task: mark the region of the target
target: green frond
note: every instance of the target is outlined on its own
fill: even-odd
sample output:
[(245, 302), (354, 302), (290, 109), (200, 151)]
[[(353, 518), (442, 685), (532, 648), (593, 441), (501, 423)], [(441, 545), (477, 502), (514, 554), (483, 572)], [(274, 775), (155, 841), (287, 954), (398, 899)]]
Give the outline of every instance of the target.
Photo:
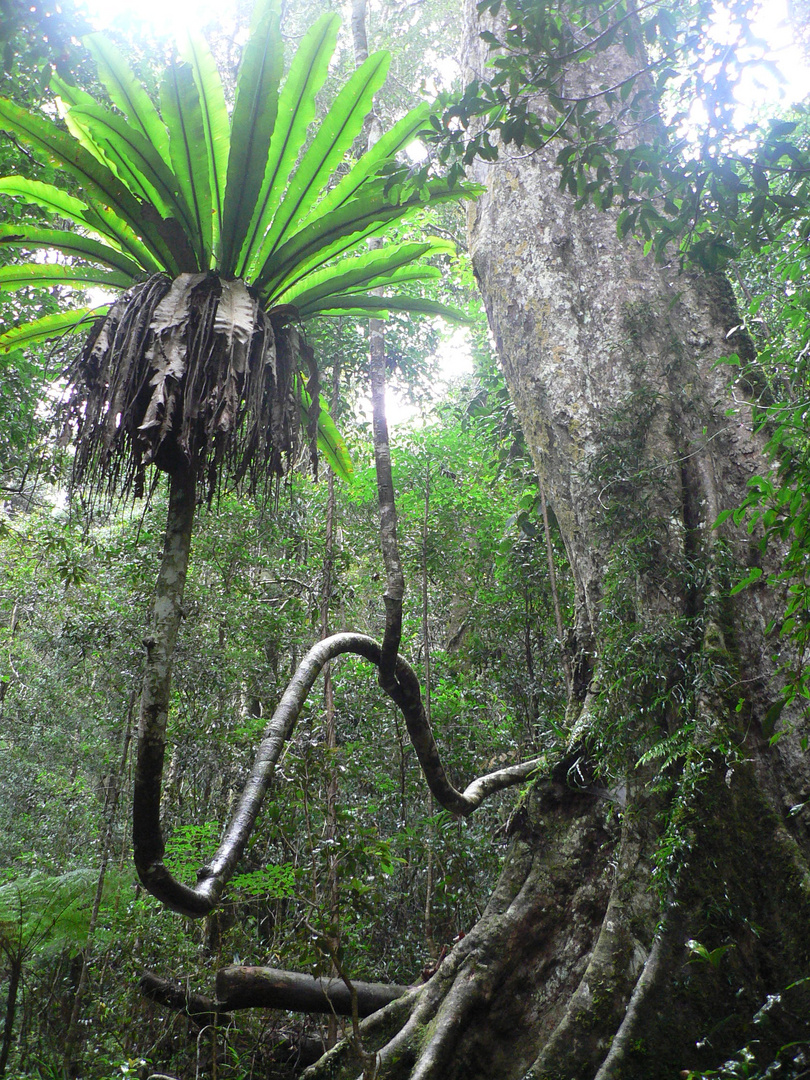
[(41, 249), (57, 250), (66, 255), (101, 263), (128, 276), (131, 284), (143, 275), (142, 267), (117, 249), (74, 231), (43, 228), (26, 225), (0, 225), (0, 245), (17, 247), (30, 250)]
[(37, 205), (53, 214), (78, 224), (89, 226), (89, 207), (86, 203), (68, 194), (54, 185), (31, 179), (15, 176), (0, 178), (0, 193), (21, 198), (26, 202)]
[[(426, 128), (431, 107), (425, 102), (416, 107), (380, 137), (374, 145), (364, 153), (352, 168), (325, 197), (312, 208), (309, 217), (322, 216), (343, 205), (356, 196), (365, 185), (377, 180), (381, 169), (395, 159), (396, 154), (412, 143), (415, 137)], [(308, 217), (301, 224), (309, 223)]]
[(411, 242), (388, 246), (341, 260), (333, 266), (311, 273), (295, 286), (280, 295), (278, 304), (294, 304), (304, 319), (320, 309), (320, 302), (329, 295), (365, 292), (374, 288), (410, 281), (423, 280), (440, 276), (439, 269), (419, 260), (432, 255), (445, 254), (454, 250), (453, 245), (444, 239), (424, 242)]
[(371, 109), (374, 95), (384, 82), (390, 63), (390, 54), (379, 52), (370, 57), (352, 75), (340, 92), (320, 124), (316, 135), (292, 177), (269, 230), (258, 249), (257, 264), (265, 264), (286, 238), (291, 236), (299, 222), (310, 215), (324, 186), (361, 130), (366, 116)]
[(280, 31), (280, 9), (276, 0), (256, 5), (254, 30), (245, 48), (237, 79), (236, 95), (231, 126), (231, 140), (224, 200), (223, 227), (218, 266), (227, 273), (241, 274), (239, 255), (255, 208), (259, 200), (263, 179), (268, 168), (271, 142), (278, 115), (279, 96), (278, 89), (283, 69), (283, 52)]
[(55, 96), (59, 98), (67, 107), (87, 105), (94, 106), (99, 103), (91, 94), (61, 78), (55, 71), (51, 76), (50, 87)]
[(470, 323), (470, 318), (461, 310), (441, 303), (423, 298), (404, 295), (386, 296), (351, 294), (346, 296), (334, 295), (326, 298), (313, 314), (324, 315), (347, 315), (380, 318), (385, 318), (391, 311), (398, 311), (414, 314), (434, 316), (462, 324)]
[[(317, 447), (338, 477), (350, 484), (354, 482), (354, 466), (347, 447), (327, 409), (321, 404), (317, 425)], [(302, 425), (306, 426), (309, 420), (309, 412), (312, 402), (311, 397), (306, 390), (300, 376), (295, 376), (295, 390), (300, 409)]]
[(211, 250), (213, 254), (219, 249), (230, 143), (230, 125), (222, 83), (213, 57), (205, 39), (189, 28), (179, 44), (180, 56), (191, 68), (199, 97), (204, 132), (212, 207), (212, 231)]
[(0, 353), (7, 353), (13, 350), (27, 347), (47, 340), (51, 340), (61, 335), (87, 329), (96, 318), (106, 313), (107, 307), (96, 308), (82, 307), (70, 311), (51, 314), (6, 331), (0, 334)]
[(112, 272), (89, 266), (53, 264), (49, 263), (29, 263), (20, 265), (9, 265), (0, 267), (0, 291), (14, 291), (23, 287), (32, 286), (41, 288), (62, 285), (82, 288), (86, 285), (97, 285), (116, 290), (127, 287), (132, 284), (130, 276), (119, 271)]
[(424, 193), (415, 194), (400, 203), (393, 203), (384, 193), (382, 182), (378, 182), (374, 191), (361, 199), (354, 199), (322, 216), (318, 216), (278, 249), (257, 275), (254, 283), (267, 303), (275, 303), (278, 296), (289, 290), (311, 272), (356, 249), (368, 238), (385, 231), (389, 226), (428, 205), (455, 200), (474, 189), (453, 187), (442, 179), (429, 182)]
[[(109, 168), (105, 168), (96, 158), (71, 136), (43, 116), (28, 112), (7, 99), (0, 98), (0, 122), (26, 143), (45, 153), (79, 181), (90, 197), (98, 200), (110, 208), (115, 215), (144, 238), (144, 243), (163, 266), (173, 272), (177, 270), (171, 250), (157, 231), (145, 222), (142, 205)], [(122, 246), (126, 248), (128, 237), (121, 237)]]
[(191, 223), (189, 209), (180, 195), (176, 178), (150, 143), (122, 117), (100, 106), (81, 105), (68, 109), (65, 121), (78, 121), (127, 187), (135, 195), (152, 204), (163, 217), (174, 217), (189, 227)]
[(85, 36), (82, 40), (95, 61), (98, 74), (111, 100), (126, 117), (131, 126), (141, 134), (156, 150), (166, 165), (170, 165), (169, 140), (167, 130), (154, 104), (126, 61), (108, 37), (101, 32)]
[[(308, 31), (295, 54), (279, 98), (278, 113), (267, 153), (260, 163), (261, 178), (258, 193), (250, 208), (249, 228), (240, 251), (237, 272), (252, 281), (255, 277), (255, 271), (261, 264), (257, 253), (265, 235), (270, 228), (287, 186), (290, 174), (306, 139), (308, 129), (315, 116), (315, 98), (327, 75), (329, 61), (335, 48), (340, 20), (336, 13), (323, 15)], [(256, 178), (251, 171), (247, 176), (251, 182)], [(236, 235), (234, 243), (242, 238)]]
[(205, 129), (200, 99), (191, 67), (187, 64), (173, 62), (167, 67), (160, 91), (162, 113), (169, 133), (169, 149), (172, 168), (182, 196), (190, 209), (192, 224), (191, 234), (188, 238), (198, 258), (199, 268), (208, 268), (211, 262), (213, 234), (211, 186), (207, 159), (199, 151), (205, 144)]
[(22, 177), (6, 177), (0, 179), (0, 193), (18, 197), (29, 203), (40, 206), (48, 212), (87, 228), (120, 250), (125, 251), (148, 273), (162, 269), (160, 265), (127, 224), (105, 207), (89, 202), (84, 202), (66, 193), (54, 185)]

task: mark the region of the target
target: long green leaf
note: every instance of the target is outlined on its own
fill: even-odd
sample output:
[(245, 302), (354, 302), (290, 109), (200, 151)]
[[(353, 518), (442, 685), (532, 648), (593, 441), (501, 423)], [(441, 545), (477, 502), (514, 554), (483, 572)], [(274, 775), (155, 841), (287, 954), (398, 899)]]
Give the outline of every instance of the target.
[(123, 221), (142, 236), (146, 245), (168, 269), (174, 266), (173, 256), (158, 232), (144, 222), (141, 204), (110, 169), (103, 166), (73, 138), (44, 117), (26, 111), (7, 99), (0, 98), (0, 121), (13, 131), (24, 141), (46, 153), (79, 180), (88, 195), (93, 196), (106, 205)]
[[(425, 102), (416, 107), (380, 137), (373, 147), (366, 151), (355, 165), (323, 199), (312, 208), (310, 216), (321, 216), (341, 206), (357, 195), (362, 187), (370, 181), (376, 180), (380, 169), (395, 158), (397, 154), (411, 143), (419, 132), (426, 128), (431, 106)], [(305, 223), (309, 221), (309, 217), (304, 219)]]
[(384, 275), (371, 279), (365, 287), (357, 285), (344, 291), (334, 288), (328, 288), (326, 282), (317, 296), (309, 296), (305, 299), (283, 299), (282, 304), (291, 304), (297, 308), (301, 319), (306, 319), (318, 314), (329, 307), (333, 298), (339, 296), (342, 300), (351, 296), (363, 296), (382, 289), (397, 290), (404, 284), (441, 279), (442, 273), (439, 268), (423, 263), (417, 264), (400, 268), (389, 275)]
[(129, 253), (138, 264), (149, 272), (159, 271), (163, 268), (127, 225), (106, 208), (74, 198), (53, 185), (21, 177), (0, 177), (0, 193), (19, 197), (30, 203), (35, 204), (58, 216), (88, 228)]
[(439, 316), (447, 320), (463, 324), (470, 324), (470, 318), (461, 310), (438, 302), (419, 297), (400, 295), (388, 297), (373, 295), (352, 294), (347, 296), (333, 296), (324, 300), (322, 306), (311, 312), (309, 318), (313, 315), (350, 315), (382, 318), (392, 311), (400, 311), (412, 314)]
[(0, 177), (0, 193), (19, 197), (30, 203), (40, 206), (48, 212), (79, 224), (88, 225), (89, 208), (86, 203), (68, 194), (54, 185), (18, 176)]
[(97, 100), (90, 94), (75, 85), (69, 83), (54, 72), (51, 76), (50, 87), (54, 94), (60, 98), (67, 106), (94, 105), (98, 104)]
[(190, 239), (202, 266), (207, 268), (211, 262), (213, 237), (211, 186), (207, 159), (199, 152), (205, 144), (205, 132), (200, 99), (190, 66), (185, 63), (171, 63), (167, 69), (161, 88), (161, 105), (169, 135), (169, 146), (173, 170), (183, 197), (190, 208), (193, 227)]
[(250, 207), (252, 215), (244, 244), (241, 249), (236, 272), (250, 280), (262, 260), (257, 259), (258, 249), (282, 200), (291, 172), (306, 138), (308, 129), (315, 115), (315, 98), (327, 76), (329, 61), (335, 48), (340, 20), (336, 13), (323, 15), (309, 30), (295, 54), (279, 98), (278, 115), (267, 155), (262, 164), (262, 178), (255, 205)]
[(82, 287), (88, 284), (100, 285), (114, 289), (127, 288), (131, 283), (131, 277), (119, 271), (108, 272), (95, 267), (42, 263), (29, 263), (20, 265), (9, 265), (0, 267), (0, 291), (13, 291), (27, 286), (44, 287), (59, 285)]
[(191, 67), (199, 96), (207, 153), (213, 218), (211, 247), (212, 253), (218, 250), (222, 228), (222, 218), (230, 143), (230, 125), (222, 83), (214, 59), (206, 42), (199, 34), (189, 29), (180, 43), (180, 55)]
[(124, 58), (107, 36), (102, 33), (94, 33), (84, 37), (83, 42), (93, 56), (99, 76), (113, 102), (127, 118), (129, 122), (157, 151), (168, 167), (170, 161), (168, 133), (154, 104)]
[(19, 247), (29, 249), (51, 249), (60, 251), (67, 255), (101, 263), (128, 276), (132, 282), (141, 277), (143, 272), (140, 266), (123, 253), (105, 244), (71, 230), (48, 229), (26, 225), (0, 225), (0, 245)]
[[(120, 174), (113, 168), (111, 162), (100, 146), (96, 143), (91, 134), (81, 122), (71, 115), (72, 110), (60, 100), (57, 104), (60, 116), (64, 121), (71, 136), (75, 139), (103, 166), (111, 169), (120, 179)], [(133, 191), (132, 185), (128, 185), (131, 191)]]
[(56, 103), (59, 114), (65, 123), (71, 135), (79, 142), (102, 164), (107, 168), (110, 164), (101, 148), (96, 143), (87, 129), (77, 120), (70, 116), (71, 110), (74, 106), (84, 105), (94, 108), (98, 105), (89, 93), (68, 84), (57, 75), (53, 74), (50, 82), (51, 88), (57, 96)]
[[(425, 206), (458, 199), (459, 187), (452, 188), (443, 180), (431, 181), (423, 194), (413, 196), (401, 203), (393, 203), (383, 192), (383, 184), (379, 184), (375, 193), (349, 202), (305, 226), (288, 241), (269, 259), (254, 280), (263, 298), (273, 303), (279, 295), (292, 287), (306, 275), (338, 257), (356, 248), (366, 239), (383, 231), (394, 222)], [(464, 190), (467, 195), (479, 190), (468, 186)]]
[[(335, 473), (346, 482), (351, 484), (354, 480), (354, 467), (347, 447), (329, 412), (321, 405), (317, 426), (317, 446)], [(311, 397), (306, 390), (300, 376), (296, 376), (294, 382), (300, 408), (302, 422), (305, 426), (309, 420), (309, 410), (311, 406)]]
[(278, 88), (283, 69), (283, 49), (280, 31), (280, 12), (277, 0), (257, 4), (255, 28), (246, 46), (238, 74), (236, 94), (231, 127), (231, 139), (223, 213), (223, 231), (220, 249), (220, 268), (225, 272), (239, 274), (238, 257), (259, 198), (278, 114), (279, 97)]
[(63, 333), (79, 331), (99, 316), (104, 315), (108, 310), (106, 306), (97, 308), (81, 307), (70, 311), (51, 314), (4, 332), (0, 336), (0, 352), (4, 353), (51, 339)]
[[(417, 261), (427, 256), (451, 252), (455, 249), (449, 241), (413, 242), (391, 245), (342, 260), (338, 264), (310, 274), (296, 286), (281, 295), (277, 303), (293, 303), (302, 313), (326, 296), (367, 290), (405, 280), (420, 280), (441, 275), (439, 269)], [(401, 276), (407, 270), (407, 279)]]
[(173, 216), (188, 228), (193, 224), (189, 209), (180, 195), (177, 180), (158, 153), (137, 130), (133, 129), (123, 118), (100, 106), (77, 106), (69, 110), (66, 119), (76, 119), (88, 132), (91, 138), (112, 164), (123, 182), (136, 194), (152, 204), (163, 217)]
[(296, 224), (309, 215), (327, 181), (362, 128), (365, 117), (372, 107), (374, 95), (384, 82), (390, 65), (390, 53), (378, 52), (366, 60), (354, 73), (342, 89), (318, 128), (318, 132), (295, 172), (269, 231), (262, 242), (258, 254), (258, 263), (264, 263), (286, 238), (293, 234)]

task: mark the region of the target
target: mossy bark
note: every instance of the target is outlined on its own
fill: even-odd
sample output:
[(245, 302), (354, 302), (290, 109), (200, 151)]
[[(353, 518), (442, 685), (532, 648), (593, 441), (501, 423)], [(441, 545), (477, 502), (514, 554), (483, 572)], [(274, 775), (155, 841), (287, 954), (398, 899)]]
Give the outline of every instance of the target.
[[(529, 446), (567, 549), (576, 590), (575, 650), (568, 722), (571, 747), (583, 748), (559, 774), (534, 787), (514, 820), (513, 841), (500, 882), (483, 917), (424, 987), (363, 1023), (365, 1047), (379, 1050), (379, 1077), (388, 1080), (649, 1080), (717, 1066), (748, 1044), (763, 1066), (790, 1040), (810, 1038), (807, 983), (784, 989), (810, 975), (810, 766), (801, 746), (807, 720), (783, 712), (781, 739), (771, 745), (765, 714), (780, 694), (778, 646), (765, 633), (782, 599), (764, 584), (729, 597), (728, 574), (777, 564), (779, 552), (762, 553), (746, 533), (711, 528), (721, 510), (741, 504), (751, 475), (768, 469), (746, 405), (737, 401), (719, 357), (749, 350), (727, 282), (653, 263), (635, 241), (619, 242), (614, 213), (579, 207), (560, 189), (555, 147), (532, 154), (503, 153), (498, 162), (474, 166), (486, 192), (470, 212), (471, 252), (495, 341)], [(305, 1075), (309, 1078), (356, 1076), (359, 1071), (347, 1048), (337, 1047)], [(636, 762), (643, 749), (664, 738), (682, 741), (667, 768)], [(602, 54), (598, 73), (578, 64), (578, 91), (610, 81), (610, 64), (627, 58)], [(466, 62), (480, 76), (485, 59), (472, 13)]]

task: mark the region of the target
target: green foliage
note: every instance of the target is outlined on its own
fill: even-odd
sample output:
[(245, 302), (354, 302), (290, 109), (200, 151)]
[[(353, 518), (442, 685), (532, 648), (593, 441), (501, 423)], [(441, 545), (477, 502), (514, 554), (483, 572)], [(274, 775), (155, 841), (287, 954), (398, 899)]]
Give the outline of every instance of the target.
[[(102, 284), (120, 289), (154, 273), (204, 273), (210, 269), (226, 278), (239, 276), (256, 289), (265, 308), (290, 307), (303, 320), (325, 312), (381, 313), (382, 303), (368, 291), (436, 275), (435, 267), (408, 267), (418, 259), (446, 253), (447, 244), (393, 245), (344, 265), (336, 261), (424, 205), (458, 198), (463, 190), (434, 179), (415, 187), (396, 163), (396, 155), (425, 126), (426, 107), (414, 109), (347, 172), (343, 162), (386, 75), (388, 55), (375, 53), (347, 82), (307, 143), (317, 94), (324, 80), (337, 31), (337, 16), (322, 15), (302, 41), (280, 90), (282, 51), (278, 11), (272, 1), (258, 4), (253, 30), (238, 77), (234, 114), (228, 118), (221, 81), (206, 42), (194, 33), (185, 36), (163, 78), (159, 111), (121, 54), (102, 34), (85, 39), (116, 112), (56, 76), (53, 83), (66, 131), (43, 113), (29, 112), (7, 99), (0, 100), (0, 119), (20, 139), (55, 162), (79, 184), (79, 199), (35, 178), (13, 177), (0, 181), (0, 190), (58, 212), (85, 232), (15, 226), (4, 231), (3, 243), (32, 251), (43, 248), (72, 256), (73, 263), (55, 268), (39, 262), (0, 269), (0, 289), (18, 288), (27, 283)], [(390, 299), (395, 309), (440, 312), (442, 306), (404, 295)], [(18, 337), (0, 337), (0, 348), (18, 344)], [(54, 330), (48, 323), (38, 325), (37, 338)]]
[(19, 877), (0, 886), (0, 950), (8, 956), (23, 957), (46, 950), (63, 947), (65, 943), (80, 944), (86, 934), (91, 901), (97, 878), (97, 872), (91, 869), (79, 869), (56, 875), (52, 875), (36, 871), (25, 877)]
[[(788, 1080), (802, 1080), (807, 1072), (810, 1041), (791, 1039), (779, 1047), (780, 1037), (776, 1040), (777, 1054), (769, 1061), (770, 1054), (763, 1054), (763, 1038), (755, 1039), (715, 1070), (689, 1072), (682, 1074), (689, 1080), (770, 1080), (777, 1078)], [(753, 1023), (761, 1036), (765, 1038), (781, 1032), (783, 1039), (791, 1029), (798, 1030), (807, 998), (807, 978), (789, 985), (782, 992), (770, 995), (753, 1018)]]
[(810, 443), (807, 432), (808, 351), (810, 347), (810, 279), (806, 241), (798, 239), (795, 225), (789, 225), (775, 243), (742, 263), (740, 279), (746, 292), (745, 323), (759, 345), (756, 359), (745, 363), (736, 355), (724, 358), (741, 394), (750, 402), (754, 420), (765, 439), (765, 450), (771, 464), (770, 470), (750, 477), (747, 496), (741, 505), (723, 512), (716, 523), (718, 527), (729, 521), (745, 529), (762, 553), (778, 554), (777, 568), (767, 574), (757, 565), (733, 583), (733, 593), (761, 582), (785, 594), (785, 603), (779, 619), (768, 630), (789, 647), (782, 671), (786, 687), (765, 718), (764, 734), (773, 741), (781, 737), (785, 729), (779, 718), (788, 705), (800, 705), (806, 713), (810, 687), (806, 658), (810, 639), (810, 601), (806, 581), (810, 542), (810, 504), (807, 497), (810, 468)]
[[(743, 74), (758, 68), (776, 82), (779, 78), (752, 26), (751, 5), (744, 0), (724, 5), (724, 36), (706, 33), (714, 14), (710, 2), (673, 8), (656, 4), (637, 11), (624, 1), (567, 3), (564, 16), (554, 5), (513, 0), (481, 0), (478, 12), (499, 17), (481, 37), (492, 49), (490, 78), (468, 84), (460, 98), (446, 94), (444, 115), (433, 123), (440, 157), (460, 170), (476, 156), (493, 161), (499, 153), (493, 137), (531, 151), (556, 141), (562, 188), (571, 192), (580, 207), (590, 201), (600, 207), (619, 206), (618, 232), (639, 234), (661, 259), (671, 246), (711, 271), (745, 248), (756, 249), (774, 239), (787, 221), (796, 223), (802, 235), (807, 236), (808, 171), (807, 106), (798, 106), (790, 117), (738, 124), (735, 91)], [(577, 94), (577, 68), (607, 52), (624, 53), (613, 79), (592, 94)], [(533, 111), (537, 94), (552, 107), (547, 114)], [(704, 117), (698, 135), (684, 134), (695, 128), (695, 115)]]

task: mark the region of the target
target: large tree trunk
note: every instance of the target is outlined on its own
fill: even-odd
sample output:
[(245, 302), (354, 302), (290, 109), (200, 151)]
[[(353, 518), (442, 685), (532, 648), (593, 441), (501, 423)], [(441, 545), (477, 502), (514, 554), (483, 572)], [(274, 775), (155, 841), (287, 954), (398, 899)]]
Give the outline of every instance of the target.
[[(739, 322), (726, 281), (655, 265), (636, 243), (617, 240), (615, 215), (575, 204), (559, 187), (555, 147), (533, 155), (505, 152), (497, 163), (476, 165), (476, 178), (488, 188), (469, 217), (473, 260), (499, 353), (529, 445), (568, 550), (576, 591), (569, 755), (528, 797), (512, 822), (513, 842), (501, 880), (481, 921), (453, 951), (430, 982), (363, 1023), (365, 1049), (379, 1049), (379, 1077), (417, 1080), (542, 1080), (655, 1080), (717, 1065), (749, 1043), (765, 1065), (790, 1040), (808, 1038), (809, 984), (785, 988), (810, 973), (809, 807), (810, 768), (799, 743), (807, 722), (783, 713), (783, 736), (772, 746), (766, 713), (779, 696), (777, 644), (765, 634), (780, 598), (763, 584), (729, 597), (728, 580), (762, 556), (747, 536), (728, 528), (721, 540), (711, 528), (721, 510), (741, 504), (751, 475), (767, 468), (747, 410), (734, 401), (717, 358), (749, 344), (730, 330)], [(354, 1077), (358, 1070), (338, 1046), (306, 1075)], [(621, 59), (607, 55), (597, 76), (579, 64), (579, 93)], [(672, 762), (637, 765), (639, 756), (657, 742)], [(483, 48), (472, 33), (467, 62), (482, 75)], [(780, 997), (753, 1023), (770, 994)]]

